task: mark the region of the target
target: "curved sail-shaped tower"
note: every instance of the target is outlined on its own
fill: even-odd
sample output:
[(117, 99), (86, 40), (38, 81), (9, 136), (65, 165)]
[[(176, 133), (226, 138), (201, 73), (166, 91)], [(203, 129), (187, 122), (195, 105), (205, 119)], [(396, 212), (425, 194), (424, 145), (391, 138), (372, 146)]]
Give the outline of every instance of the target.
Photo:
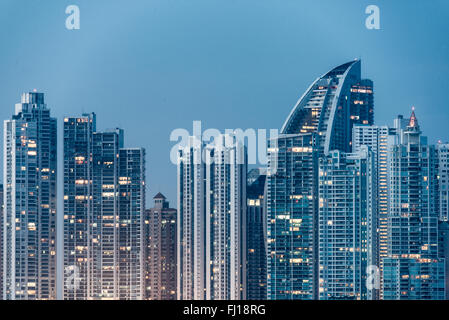
[(361, 60), (355, 60), (336, 67), (314, 81), (295, 105), (284, 124), (278, 137), (269, 141), (269, 163), (266, 183), (267, 247), (267, 299), (318, 299), (321, 288), (320, 286), (318, 258), (318, 215), (321, 204), (318, 191), (319, 179), (319, 159), (323, 159), (335, 150), (345, 153), (351, 150), (351, 129), (354, 124), (372, 124), (373, 114), (372, 81), (361, 79)]
[(354, 60), (337, 67), (315, 80), (298, 101), (290, 113), (281, 130), (281, 134), (298, 134), (317, 133), (316, 146), (321, 154), (323, 153), (327, 155), (329, 151), (333, 150), (350, 151), (351, 129), (351, 116), (358, 116), (356, 115), (351, 115), (351, 88), (361, 82), (361, 60)]

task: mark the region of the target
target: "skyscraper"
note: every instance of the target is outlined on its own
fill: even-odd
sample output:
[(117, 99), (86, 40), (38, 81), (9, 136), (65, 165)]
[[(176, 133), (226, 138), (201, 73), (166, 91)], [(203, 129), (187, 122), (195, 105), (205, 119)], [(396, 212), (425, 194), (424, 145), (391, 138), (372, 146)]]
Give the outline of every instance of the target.
[(367, 146), (363, 146), (357, 153), (342, 153), (338, 151), (332, 151), (328, 157), (320, 159), (319, 176), (319, 211), (318, 226), (319, 296), (320, 300), (331, 300), (354, 299), (361, 300), (374, 299), (378, 296), (374, 285), (367, 287), (367, 267), (377, 265), (377, 239), (376, 198), (374, 194), (376, 192), (374, 156), (372, 152)]
[(374, 105), (373, 82), (368, 79), (364, 79), (359, 82), (355, 84), (353, 84), (350, 90), (351, 92), (350, 117), (351, 127), (357, 124), (372, 125), (374, 124)]
[(177, 256), (176, 243), (176, 229), (177, 210), (169, 207), (169, 203), (163, 194), (159, 193), (154, 198), (154, 207), (145, 211), (145, 230), (144, 237), (146, 253), (145, 254), (146, 263), (145, 272), (145, 298), (153, 300), (176, 300), (176, 288), (177, 284), (176, 277), (177, 273), (176, 260)]
[(3, 268), (4, 257), (3, 250), (4, 250), (3, 245), (3, 219), (4, 207), (4, 203), (3, 198), (4, 200), (4, 195), (3, 184), (0, 184), (0, 298), (3, 299), (3, 283), (4, 285)]
[(235, 300), (245, 298), (246, 268), (246, 239), (245, 235), (246, 227), (246, 179), (247, 161), (245, 149), (240, 145), (235, 136), (226, 134), (215, 138), (213, 145), (204, 146), (197, 137), (191, 137), (188, 144), (179, 150), (178, 169), (178, 299)]
[[(361, 80), (361, 60), (355, 60), (336, 67), (316, 80), (306, 91), (294, 107), (284, 124), (281, 130), (281, 134), (298, 134), (317, 133), (316, 142), (314, 142), (320, 154), (328, 154), (330, 150), (340, 150), (346, 152), (351, 152), (352, 127), (358, 120), (367, 118), (369, 124), (372, 120), (373, 104), (372, 90), (369, 94), (369, 98), (364, 96), (363, 100), (372, 101), (363, 105), (368, 107), (367, 113), (364, 108), (351, 108), (351, 105), (355, 105), (355, 101), (359, 101), (361, 93), (353, 88), (360, 86)], [(368, 79), (363, 82), (368, 82), (372, 84)], [(351, 116), (355, 118), (351, 122)], [(365, 113), (371, 116), (364, 116)]]
[(440, 299), (444, 297), (444, 263), (438, 259), (438, 233), (437, 186), (436, 154), (434, 146), (428, 145), (426, 137), (422, 136), (417, 119), (413, 110), (406, 129), (399, 129), (395, 144), (389, 146), (388, 173), (389, 193), (388, 228), (388, 249), (387, 256), (383, 260), (384, 269), (383, 280), (383, 299)]
[(266, 219), (264, 210), (264, 196), (266, 176), (266, 170), (260, 168), (253, 169), (248, 173), (247, 182), (247, 210), (246, 221), (247, 253), (247, 271), (246, 298), (249, 300), (262, 300), (266, 299), (266, 284), (267, 278), (266, 267), (267, 263), (266, 256)]
[(92, 245), (92, 241), (91, 237), (94, 222), (93, 203), (93, 134), (96, 130), (96, 117), (94, 113), (75, 118), (64, 118), (64, 280), (63, 295), (65, 299), (84, 300), (93, 296), (93, 288)]
[[(377, 211), (377, 226), (378, 230), (377, 234), (378, 250), (379, 258), (375, 264), (379, 267), (380, 277), (380, 283), (383, 284), (383, 265), (382, 260), (387, 254), (388, 224), (388, 150), (389, 144), (393, 141), (396, 134), (396, 128), (389, 128), (388, 126), (366, 125), (355, 125), (353, 128), (353, 152), (357, 152), (361, 150), (362, 146), (367, 146), (373, 151), (375, 169), (373, 177), (375, 181), (375, 200)], [(379, 292), (379, 297), (382, 298), (382, 292)]]
[(267, 219), (267, 299), (315, 299), (317, 290), (317, 259), (316, 255), (317, 233), (315, 229), (317, 225), (317, 179), (318, 171), (317, 153), (313, 146), (313, 134), (300, 134), (296, 135), (284, 135), (269, 141), (269, 170), (267, 174), (267, 193), (266, 197)]
[(379, 246), (379, 253), (380, 257), (386, 256), (387, 250), (387, 223), (388, 201), (388, 183), (387, 178), (388, 172), (387, 163), (388, 151), (387, 153), (389, 136), (394, 134), (395, 131), (386, 126), (355, 125), (353, 128), (353, 152), (357, 152), (361, 150), (362, 146), (367, 146), (372, 150), (374, 157), (374, 162), (376, 169), (374, 175), (377, 182), (377, 191), (376, 200), (378, 212), (378, 222), (379, 232), (378, 236)]
[(444, 285), (445, 283), (444, 298), (445, 300), (449, 300), (449, 221), (439, 221), (438, 226), (438, 256), (444, 263)]
[[(364, 108), (350, 108), (360, 99), (353, 95), (362, 92), (351, 92), (351, 88), (361, 84), (361, 60), (355, 60), (334, 68), (313, 82), (296, 104), (282, 127), (280, 137), (270, 140), (267, 182), (267, 228), (268, 244), (267, 287), (268, 299), (314, 299), (318, 297), (318, 273), (317, 269), (318, 235), (318, 158), (328, 155), (330, 151), (337, 150), (344, 152), (351, 152), (352, 127), (351, 116), (363, 118), (358, 112), (365, 112)], [(372, 109), (372, 95), (367, 101), (368, 111)]]
[(177, 235), (177, 296), (178, 300), (205, 300), (206, 267), (205, 246), (205, 223), (206, 219), (205, 208), (206, 203), (205, 186), (205, 165), (202, 160), (203, 150), (203, 145), (199, 139), (195, 137), (190, 137), (188, 144), (179, 150), (178, 164), (177, 169), (177, 194), (178, 198)]
[(439, 258), (443, 260), (445, 267), (444, 271), (445, 281), (445, 295), (444, 299), (449, 300), (449, 220), (448, 222), (449, 216), (449, 144), (440, 142), (436, 145), (438, 172), (438, 191), (437, 204), (439, 216), (438, 230), (439, 240), (438, 244)]
[[(145, 167), (146, 163), (145, 159), (146, 153), (144, 148), (122, 148), (119, 150), (118, 165), (118, 212), (116, 215), (119, 224), (115, 231), (117, 239), (115, 250), (118, 250), (114, 259), (118, 269), (115, 284), (117, 290), (117, 294), (116, 298), (123, 300), (142, 300), (144, 296), (145, 273), (144, 264), (144, 235), (145, 187)], [(103, 198), (110, 191), (103, 185)], [(105, 218), (103, 214), (103, 224)], [(111, 233), (107, 233), (108, 238)]]
[(439, 215), (439, 219), (442, 221), (448, 221), (449, 217), (449, 144), (439, 143), (436, 146), (437, 155), (438, 159), (438, 173), (439, 193), (438, 197), (439, 201), (439, 209), (438, 207)]
[(96, 118), (94, 114), (87, 114), (80, 117), (64, 118), (64, 299), (143, 299), (144, 266), (143, 255), (143, 222), (145, 203), (145, 150), (140, 148), (123, 148), (123, 131), (119, 129), (103, 132), (96, 132)]
[(3, 299), (13, 300), (56, 299), (56, 192), (57, 154), (56, 119), (50, 117), (50, 112), (45, 103), (43, 93), (31, 92), (22, 94), (21, 103), (16, 104), (15, 113), (11, 119), (4, 122), (4, 199), (5, 203), (3, 219), (4, 234), (3, 251), (4, 256), (3, 273), (4, 282)]

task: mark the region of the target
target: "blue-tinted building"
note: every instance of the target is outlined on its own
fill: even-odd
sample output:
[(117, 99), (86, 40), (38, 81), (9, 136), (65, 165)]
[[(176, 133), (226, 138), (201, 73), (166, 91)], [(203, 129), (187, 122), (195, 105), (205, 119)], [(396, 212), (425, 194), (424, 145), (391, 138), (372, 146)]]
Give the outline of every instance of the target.
[(246, 187), (247, 159), (246, 150), (234, 134), (226, 134), (215, 137), (214, 142), (206, 145), (196, 137), (190, 137), (188, 144), (180, 147), (178, 155), (178, 210), (177, 223), (178, 258), (177, 295), (179, 300), (235, 300), (246, 299), (246, 252)]
[[(282, 127), (280, 136), (269, 141), (269, 162), (267, 174), (267, 192), (266, 196), (267, 216), (267, 299), (317, 299), (319, 283), (318, 266), (318, 158), (329, 155), (329, 151), (351, 152), (352, 125), (360, 120), (371, 122), (373, 110), (372, 83), (361, 82), (361, 60), (355, 60), (337, 67), (315, 80), (296, 104)], [(355, 88), (363, 89), (365, 95), (370, 85), (369, 97), (360, 98), (361, 91), (354, 92), (357, 96), (352, 95)], [(355, 108), (362, 99), (368, 108)], [(363, 115), (355, 114), (363, 111)]]
[(96, 132), (96, 118), (94, 113), (76, 117), (68, 117), (64, 119), (64, 266), (63, 298), (70, 300), (101, 299), (116, 299), (131, 300), (142, 299), (144, 294), (144, 256), (143, 227), (145, 204), (145, 150), (141, 148), (124, 148), (123, 130), (119, 129), (102, 132)]
[(383, 299), (413, 300), (418, 299), (444, 299), (444, 262), (439, 259), (438, 248), (438, 181), (437, 160), (435, 147), (427, 143), (427, 138), (422, 136), (414, 110), (406, 127), (399, 130), (397, 135), (389, 148), (388, 171), (389, 198), (388, 215), (388, 246), (387, 255), (383, 260)]
[(3, 217), (4, 203), (3, 199), (4, 197), (3, 188), (3, 184), (0, 184), (0, 296), (3, 300), (3, 263), (4, 259), (3, 250), (4, 250), (3, 245)]
[(439, 250), (438, 257), (444, 261), (445, 271), (444, 269), (445, 290), (444, 299), (449, 301), (449, 225), (448, 221), (439, 221), (438, 228), (438, 252)]
[(376, 190), (374, 156), (373, 152), (367, 147), (363, 145), (357, 153), (343, 153), (339, 151), (332, 151), (329, 156), (320, 159), (319, 174), (318, 262), (319, 274), (319, 300), (359, 300), (376, 299), (379, 287), (375, 288), (375, 283), (367, 283), (368, 278), (367, 267), (376, 266), (378, 254), (377, 243)]
[(266, 177), (266, 170), (260, 168), (250, 170), (247, 177), (247, 205), (246, 228), (246, 236), (247, 246), (246, 244), (247, 255), (246, 259), (247, 263), (246, 298), (249, 300), (262, 300), (266, 299), (266, 288), (267, 276), (266, 269), (267, 265), (266, 246), (266, 229), (265, 225), (266, 221), (264, 205), (264, 196)]
[(22, 94), (21, 102), (15, 105), (15, 113), (10, 120), (4, 121), (4, 196), (3, 233), (3, 298), (9, 300), (17, 300), (56, 299), (56, 226), (57, 128), (56, 119), (50, 116), (50, 110), (45, 103), (43, 93), (31, 92)]

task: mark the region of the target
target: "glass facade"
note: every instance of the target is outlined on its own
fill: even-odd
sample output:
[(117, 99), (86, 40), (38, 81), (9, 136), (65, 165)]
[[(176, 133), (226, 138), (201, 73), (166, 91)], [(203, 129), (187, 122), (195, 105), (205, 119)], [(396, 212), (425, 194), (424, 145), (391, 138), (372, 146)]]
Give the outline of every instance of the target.
[[(363, 146), (367, 146), (373, 151), (375, 167), (374, 178), (376, 182), (376, 189), (375, 201), (377, 209), (377, 221), (378, 225), (377, 242), (379, 254), (377, 263), (380, 269), (380, 283), (382, 288), (383, 278), (383, 270), (382, 259), (387, 256), (388, 224), (388, 149), (389, 141), (393, 138), (396, 133), (396, 128), (391, 128), (387, 126), (365, 125), (355, 125), (353, 128), (353, 152), (358, 152)], [(382, 292), (380, 292), (378, 297), (382, 298)]]
[(438, 158), (438, 174), (439, 192), (438, 196), (439, 200), (439, 219), (442, 221), (449, 221), (449, 144), (445, 144), (440, 142), (436, 145), (436, 149)]
[(203, 146), (199, 140), (195, 137), (190, 137), (188, 145), (179, 149), (177, 172), (178, 220), (177, 231), (177, 300), (205, 300), (206, 269), (205, 256), (205, 223), (206, 219), (205, 212), (206, 200), (205, 191), (205, 165), (202, 160)]
[(91, 254), (91, 237), (93, 225), (93, 175), (92, 166), (93, 134), (96, 130), (96, 121), (95, 114), (87, 114), (78, 118), (64, 118), (64, 125), (64, 281), (64, 299), (76, 300), (88, 299), (91, 295), (93, 285)]
[(56, 119), (50, 117), (50, 111), (45, 104), (43, 93), (32, 92), (22, 94), (21, 103), (15, 105), (15, 113), (11, 120), (6, 120), (4, 124), (4, 197), (5, 205), (3, 219), (4, 233), (3, 252), (4, 256), (3, 285), (3, 298), (9, 300), (56, 299), (56, 208), (57, 140)]
[(267, 263), (266, 256), (266, 246), (265, 225), (266, 221), (264, 205), (264, 197), (266, 177), (266, 170), (262, 169), (253, 169), (248, 173), (247, 182), (247, 214), (246, 218), (247, 254), (247, 300), (262, 300), (266, 299), (266, 286), (267, 278), (266, 267)]
[(361, 79), (361, 60), (355, 60), (336, 67), (317, 79), (297, 102), (284, 124), (279, 137), (270, 141), (266, 199), (267, 207), (267, 260), (267, 299), (315, 299), (319, 298), (318, 245), (319, 240), (318, 227), (318, 173), (319, 159), (328, 156), (332, 150), (351, 152), (352, 126), (365, 118), (372, 122), (373, 102), (372, 81)]
[(143, 259), (143, 219), (145, 204), (145, 150), (123, 148), (123, 131), (119, 129), (107, 132), (96, 132), (95, 114), (88, 114), (78, 118), (64, 118), (64, 299), (143, 299), (143, 280), (144, 276)]
[(374, 99), (373, 82), (368, 79), (364, 79), (359, 82), (352, 85), (350, 90), (351, 92), (350, 117), (351, 127), (358, 124), (369, 125), (374, 125)]
[(313, 134), (306, 135), (286, 135), (270, 141), (269, 152), (269, 168), (267, 174), (267, 192), (266, 196), (267, 216), (267, 260), (267, 299), (312, 299), (316, 297), (316, 252), (316, 234), (315, 230), (317, 221), (317, 190), (316, 177), (318, 173), (317, 153), (313, 146)]
[(428, 145), (426, 137), (422, 137), (414, 111), (406, 128), (400, 130), (389, 150), (388, 168), (389, 172), (389, 201), (388, 224), (388, 250), (387, 257), (383, 259), (384, 267), (384, 280), (383, 295), (384, 299), (440, 299), (444, 297), (444, 263), (438, 257), (438, 229), (437, 174), (436, 155), (434, 146)]
[(196, 137), (191, 137), (188, 145), (180, 148), (178, 164), (178, 299), (237, 300), (246, 298), (246, 180), (247, 164), (246, 151), (237, 141), (236, 137), (232, 135), (221, 135), (214, 140), (214, 145), (203, 146)]
[(375, 170), (373, 153), (365, 145), (358, 153), (346, 154), (335, 150), (326, 158), (320, 159), (319, 174), (319, 216), (318, 220), (319, 238), (318, 250), (319, 270), (319, 300), (346, 300), (350, 299), (359, 300), (375, 299), (378, 291), (373, 287), (369, 290), (367, 284), (367, 266), (377, 266), (377, 227), (375, 193)]

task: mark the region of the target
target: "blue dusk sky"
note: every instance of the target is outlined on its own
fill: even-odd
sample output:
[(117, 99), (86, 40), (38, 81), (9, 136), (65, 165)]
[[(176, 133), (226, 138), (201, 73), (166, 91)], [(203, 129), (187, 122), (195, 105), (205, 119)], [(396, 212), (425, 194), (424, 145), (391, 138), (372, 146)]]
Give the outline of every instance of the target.
[[(416, 107), (416, 113), (423, 131), (432, 142), (449, 140), (449, 76), (449, 1), (445, 0), (368, 0), (276, 0), (57, 0), (0, 0), (0, 119), (9, 119), (22, 92), (35, 89), (46, 94), (47, 104), (58, 121), (60, 160), (62, 156), (61, 130), (63, 118), (89, 112), (97, 113), (99, 130), (121, 126), (125, 131), (125, 144), (129, 147), (145, 147), (147, 151), (148, 207), (152, 205), (152, 197), (160, 191), (176, 206), (176, 167), (170, 162), (169, 153), (174, 143), (168, 139), (173, 129), (182, 128), (192, 131), (192, 120), (201, 120), (203, 128), (256, 128), (280, 128), (294, 104), (314, 79), (335, 66), (357, 58), (362, 58), (362, 76), (373, 80), (375, 87), (375, 118), (377, 124), (390, 124), (397, 114), (409, 115), (412, 104)], [(70, 31), (65, 28), (66, 7), (73, 4), (79, 6), (81, 14), (81, 29)], [(368, 30), (365, 26), (365, 8), (371, 4), (379, 5), (381, 30)], [(60, 169), (59, 179), (61, 191), (62, 173)]]

